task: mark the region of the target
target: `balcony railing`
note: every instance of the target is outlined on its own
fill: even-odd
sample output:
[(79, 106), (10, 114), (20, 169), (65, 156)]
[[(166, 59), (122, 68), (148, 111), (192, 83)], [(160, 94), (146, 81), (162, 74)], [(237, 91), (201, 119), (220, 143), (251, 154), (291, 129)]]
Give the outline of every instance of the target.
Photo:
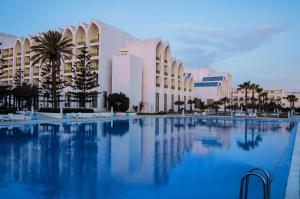
[(95, 65), (90, 68), (93, 70), (98, 70), (98, 65)]
[(96, 52), (92, 53), (90, 53), (90, 55), (91, 57), (96, 56), (98, 56), (98, 53)]
[(156, 87), (160, 87), (160, 84), (158, 83), (156, 83)]
[(76, 43), (78, 44), (76, 45), (85, 45), (85, 41), (80, 41)]
[(30, 54), (30, 51), (25, 51), (25, 54)]
[(34, 71), (33, 76), (39, 76), (39, 72), (35, 72)]
[(20, 56), (21, 54), (21, 52), (17, 53), (17, 56)]
[(71, 73), (72, 71), (72, 69), (68, 68), (63, 70), (65, 71), (63, 72), (67, 73)]
[(3, 54), (2, 58), (6, 58), (10, 56), (7, 54)]
[(95, 43), (99, 42), (99, 41), (98, 37), (97, 39), (92, 39), (91, 38), (90, 43)]

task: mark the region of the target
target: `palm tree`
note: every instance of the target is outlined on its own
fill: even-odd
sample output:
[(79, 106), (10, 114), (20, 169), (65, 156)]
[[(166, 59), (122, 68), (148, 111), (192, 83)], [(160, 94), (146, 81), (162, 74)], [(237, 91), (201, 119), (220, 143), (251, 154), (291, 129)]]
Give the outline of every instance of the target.
[(250, 89), (252, 92), (251, 101), (252, 105), (254, 105), (255, 99), (255, 93), (258, 91), (256, 90), (260, 88), (258, 84), (253, 83), (250, 85)]
[(258, 95), (258, 107), (260, 110), (261, 106), (261, 93), (263, 92), (263, 88), (260, 88), (260, 87), (256, 89), (256, 91)]
[(61, 82), (59, 82), (61, 61), (66, 58), (72, 55), (72, 49), (73, 47), (72, 40), (65, 37), (60, 32), (56, 31), (49, 31), (43, 33), (40, 35), (33, 37), (33, 40), (38, 44), (31, 47), (31, 51), (35, 54), (32, 57), (33, 63), (32, 61), (32, 66), (39, 63), (42, 68), (42, 65), (47, 65), (49, 68), (51, 83), (51, 87), (52, 107), (57, 109), (57, 104), (60, 86)]
[(231, 103), (230, 102), (230, 98), (226, 97), (224, 97), (220, 99), (220, 104), (223, 104), (224, 106), (224, 110), (226, 113), (227, 109), (227, 104)]
[(238, 90), (243, 90), (245, 93), (244, 100), (245, 106), (247, 105), (248, 95), (248, 91), (252, 88), (250, 87), (251, 83), (252, 82), (248, 81), (243, 83), (239, 85), (238, 86)]
[(294, 105), (296, 101), (297, 103), (298, 99), (295, 95), (289, 95), (285, 98), (289, 101), (290, 105), (290, 108), (293, 109), (294, 109)]

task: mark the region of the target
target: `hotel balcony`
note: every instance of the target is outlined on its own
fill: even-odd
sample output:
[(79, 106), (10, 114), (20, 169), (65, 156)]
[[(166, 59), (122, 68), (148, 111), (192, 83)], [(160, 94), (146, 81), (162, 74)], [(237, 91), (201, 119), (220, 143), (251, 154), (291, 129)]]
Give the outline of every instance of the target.
[(179, 85), (178, 90), (181, 90), (181, 87)]
[(90, 44), (95, 44), (99, 43), (99, 38), (95, 38), (97, 39), (92, 39), (90, 40)]
[(18, 52), (17, 55), (17, 57), (21, 56), (21, 52)]
[(168, 88), (168, 85), (166, 84), (165, 83), (164, 88)]
[(175, 86), (172, 86), (171, 89), (175, 89)]
[(96, 57), (99, 56), (98, 52), (92, 52), (94, 53), (90, 53), (91, 58), (92, 57)]
[(156, 70), (156, 74), (160, 74), (160, 70)]
[(156, 63), (160, 63), (160, 57), (156, 57)]
[(156, 83), (156, 87), (160, 87), (160, 83)]
[(164, 72), (164, 75), (167, 76), (168, 76), (168, 72)]
[(28, 50), (26, 51), (25, 52), (26, 55), (30, 55), (30, 50)]
[(85, 45), (85, 41), (78, 41), (77, 44), (78, 46)]
[(192, 92), (192, 89), (189, 89), (190, 92)]
[(164, 64), (167, 65), (168, 64), (167, 60), (164, 60)]
[(174, 78), (176, 76), (174, 74), (170, 74), (172, 75), (170, 76)]

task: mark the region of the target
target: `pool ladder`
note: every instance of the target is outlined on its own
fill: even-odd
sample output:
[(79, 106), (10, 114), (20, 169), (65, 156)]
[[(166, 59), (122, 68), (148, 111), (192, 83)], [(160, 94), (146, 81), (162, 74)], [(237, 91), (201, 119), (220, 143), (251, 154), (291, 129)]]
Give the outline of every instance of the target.
[(270, 199), (270, 187), (271, 183), (269, 174), (268, 174), (267, 170), (266, 170), (262, 168), (254, 168), (250, 170), (242, 177), (241, 181), (240, 190), (240, 194), (239, 199), (248, 199), (248, 193), (249, 179), (251, 176), (254, 177), (258, 178), (261, 182), (263, 187), (263, 199)]

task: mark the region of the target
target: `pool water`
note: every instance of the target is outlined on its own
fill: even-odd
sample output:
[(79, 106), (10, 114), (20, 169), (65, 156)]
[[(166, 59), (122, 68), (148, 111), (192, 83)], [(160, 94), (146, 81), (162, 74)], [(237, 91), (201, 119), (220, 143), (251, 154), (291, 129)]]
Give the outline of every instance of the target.
[[(271, 194), (273, 199), (283, 199), (285, 190), (297, 125), (289, 122), (265, 122), (257, 120), (235, 120), (209, 119), (186, 117), (177, 118), (153, 117), (149, 116), (141, 119), (121, 120), (80, 123), (64, 123), (8, 126), (0, 126), (0, 199), (11, 198), (26, 199), (30, 198), (48, 199), (52, 198), (113, 199), (161, 199), (180, 199), (184, 198), (195, 199), (217, 199), (222, 198), (229, 199), (238, 198), (241, 178), (249, 169), (259, 166), (268, 170), (271, 176), (272, 182)], [(250, 198), (262, 198), (261, 185), (253, 178), (249, 188)]]

